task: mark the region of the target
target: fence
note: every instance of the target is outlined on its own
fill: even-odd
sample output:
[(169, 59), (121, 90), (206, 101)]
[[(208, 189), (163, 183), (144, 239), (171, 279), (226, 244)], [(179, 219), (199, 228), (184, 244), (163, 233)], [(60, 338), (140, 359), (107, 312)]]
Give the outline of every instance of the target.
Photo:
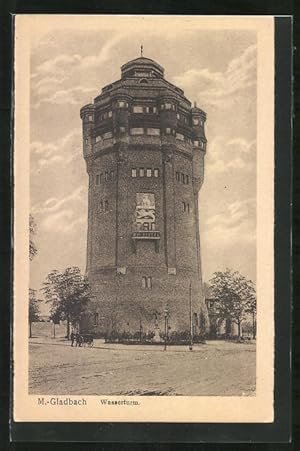
[[(53, 337), (54, 335), (54, 327), (53, 323), (47, 321), (45, 322), (33, 322), (32, 325), (32, 338), (39, 337)], [(66, 336), (66, 325), (63, 323), (59, 324), (55, 324), (55, 337), (59, 338), (60, 336), (61, 338)]]

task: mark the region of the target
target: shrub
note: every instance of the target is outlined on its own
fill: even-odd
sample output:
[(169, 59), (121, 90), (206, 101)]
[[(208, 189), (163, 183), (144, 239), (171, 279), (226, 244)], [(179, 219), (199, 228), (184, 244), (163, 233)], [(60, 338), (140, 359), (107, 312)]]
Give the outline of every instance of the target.
[(190, 340), (190, 332), (188, 331), (172, 331), (169, 335), (169, 342), (186, 342)]
[(199, 335), (194, 335), (193, 340), (194, 343), (204, 343), (206, 342), (206, 338), (204, 334), (197, 334)]
[[(147, 343), (149, 344), (154, 343), (153, 340), (155, 333), (152, 331), (148, 331), (147, 333), (138, 331), (132, 333), (124, 331), (122, 332), (113, 331), (105, 337), (105, 342), (116, 343), (128, 343), (132, 344)], [(168, 334), (167, 341), (168, 344), (180, 345), (181, 344), (190, 344), (190, 331), (173, 331)], [(200, 334), (193, 336), (194, 343), (205, 343), (205, 336)], [(160, 335), (162, 343), (164, 341), (165, 337), (164, 333), (161, 333)]]

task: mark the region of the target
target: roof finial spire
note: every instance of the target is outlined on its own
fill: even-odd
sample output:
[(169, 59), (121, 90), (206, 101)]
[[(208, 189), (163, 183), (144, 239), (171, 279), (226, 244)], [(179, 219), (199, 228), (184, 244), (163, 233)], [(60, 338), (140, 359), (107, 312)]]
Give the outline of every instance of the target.
[(141, 57), (143, 57), (143, 45), (141, 45)]

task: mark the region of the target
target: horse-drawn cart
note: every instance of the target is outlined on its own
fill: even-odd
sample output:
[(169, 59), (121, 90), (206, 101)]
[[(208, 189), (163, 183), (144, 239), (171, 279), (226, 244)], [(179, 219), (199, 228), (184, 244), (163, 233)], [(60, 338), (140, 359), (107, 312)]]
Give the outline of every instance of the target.
[(80, 346), (78, 347), (84, 346), (93, 347), (94, 343), (94, 340), (93, 335), (89, 334), (77, 334), (76, 337), (76, 346)]

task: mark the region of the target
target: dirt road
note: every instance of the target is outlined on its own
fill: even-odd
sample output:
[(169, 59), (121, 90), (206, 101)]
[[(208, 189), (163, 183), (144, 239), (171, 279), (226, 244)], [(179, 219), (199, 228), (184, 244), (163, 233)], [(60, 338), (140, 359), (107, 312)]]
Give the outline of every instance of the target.
[(61, 339), (37, 339), (30, 340), (30, 361), (29, 394), (61, 395), (65, 394), (74, 395), (131, 395), (135, 394), (148, 395), (193, 395), (238, 396), (255, 394), (255, 360), (256, 356), (254, 343), (235, 343), (220, 341), (209, 341), (203, 345), (196, 345), (191, 353), (187, 347), (178, 346), (170, 348), (165, 352), (161, 346), (143, 346), (109, 345), (97, 340), (93, 348), (72, 348), (69, 343)]

